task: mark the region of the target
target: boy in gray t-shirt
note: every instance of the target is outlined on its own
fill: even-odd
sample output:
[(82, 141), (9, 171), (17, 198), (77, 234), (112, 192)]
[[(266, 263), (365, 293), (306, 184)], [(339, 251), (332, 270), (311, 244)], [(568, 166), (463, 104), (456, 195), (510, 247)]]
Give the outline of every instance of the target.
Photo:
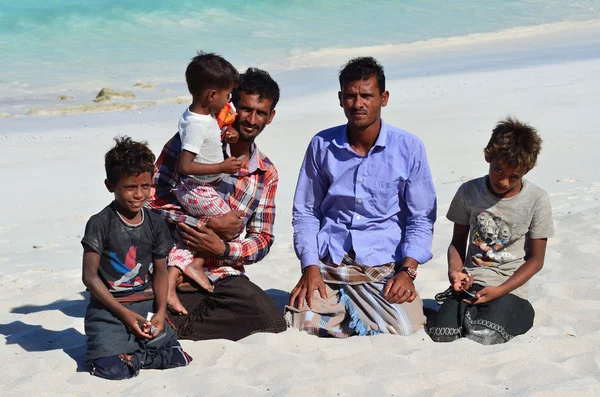
[(533, 324), (534, 311), (527, 299), (527, 281), (543, 267), (547, 238), (554, 236), (549, 195), (542, 189), (523, 179), (524, 175), (534, 167), (541, 147), (541, 139), (534, 128), (508, 117), (496, 125), (491, 138), (484, 151), (486, 161), (490, 164), (489, 175), (463, 183), (453, 199), (446, 217), (455, 224), (452, 241), (448, 250), (448, 274), (451, 287), (444, 293), (439, 294), (438, 298), (446, 298), (432, 325), (428, 329), (433, 341), (452, 341), (463, 336), (484, 344), (504, 343), (515, 336), (527, 332)]

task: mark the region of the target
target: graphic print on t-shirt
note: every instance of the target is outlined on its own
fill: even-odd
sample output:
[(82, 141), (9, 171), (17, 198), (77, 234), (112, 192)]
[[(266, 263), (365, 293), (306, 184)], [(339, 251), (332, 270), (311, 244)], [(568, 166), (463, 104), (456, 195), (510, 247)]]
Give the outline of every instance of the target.
[(131, 246), (128, 251), (124, 263), (120, 260), (115, 252), (111, 251), (109, 255), (112, 268), (118, 274), (123, 274), (120, 278), (114, 281), (108, 279), (108, 283), (117, 290), (124, 288), (129, 288), (135, 286), (143, 285), (146, 282), (138, 275), (142, 265), (141, 263), (136, 263), (136, 254), (137, 250), (135, 246)]
[(473, 257), (473, 263), (478, 266), (495, 266), (513, 261), (517, 258), (512, 254), (508, 252), (503, 252), (503, 250), (513, 239), (513, 232), (512, 227), (503, 221), (500, 213), (493, 214), (489, 211), (483, 211), (476, 216), (472, 218), (471, 227), (472, 244), (476, 247)]

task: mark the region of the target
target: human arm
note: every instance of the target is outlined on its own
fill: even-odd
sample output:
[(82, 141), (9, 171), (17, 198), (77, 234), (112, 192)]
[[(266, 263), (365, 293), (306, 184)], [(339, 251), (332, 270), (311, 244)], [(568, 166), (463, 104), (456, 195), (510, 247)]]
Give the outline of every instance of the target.
[(292, 218), (292, 223), (294, 230), (294, 246), (296, 254), (300, 260), (302, 274), (297, 284), (291, 292), (290, 296), (289, 305), (299, 308), (303, 307), (305, 300), (311, 309), (314, 291), (317, 290), (322, 298), (326, 299), (326, 290), (319, 266), (320, 260), (318, 252), (317, 239), (322, 219), (321, 204), (327, 192), (329, 184), (320, 166), (319, 156), (320, 152), (319, 143), (321, 139), (317, 136), (310, 143), (307, 150), (300, 170), (295, 193)]
[(156, 331), (151, 334), (157, 335), (164, 331), (165, 319), (166, 314), (167, 292), (168, 288), (167, 271), (166, 258), (163, 257), (159, 259), (155, 258), (153, 260), (153, 286), (155, 298), (155, 304), (157, 308), (157, 311), (150, 321), (151, 325), (156, 327)]
[(301, 309), (304, 305), (305, 300), (307, 303), (308, 307), (312, 309), (314, 291), (317, 290), (323, 299), (327, 299), (325, 284), (321, 274), (319, 266), (315, 265), (311, 265), (304, 268), (300, 279), (290, 294), (289, 305)]
[(452, 239), (447, 251), (448, 271), (448, 275), (449, 281), (454, 291), (458, 292), (462, 289), (468, 290), (473, 282), (473, 276), (463, 272), (463, 268), (466, 254), (469, 231), (469, 226), (455, 223), (454, 226)]
[[(207, 221), (206, 226), (213, 231), (224, 240), (227, 241), (232, 240), (241, 229), (245, 213), (242, 211), (235, 210), (229, 212), (224, 215), (216, 217), (212, 217)], [(203, 226), (201, 223), (197, 227)]]
[(322, 150), (319, 145), (321, 137), (317, 136), (309, 143), (299, 174), (294, 197), (292, 215), (292, 223), (294, 230), (293, 238), (296, 255), (300, 260), (302, 270), (309, 266), (317, 266), (320, 262), (317, 241), (317, 236), (320, 230), (322, 217), (321, 206), (330, 184), (321, 168), (320, 154)]
[(238, 142), (239, 138), (239, 133), (236, 129), (231, 126), (229, 126), (225, 132), (224, 137), (224, 141), (227, 143), (234, 143)]
[(515, 273), (499, 286), (489, 286), (485, 287), (476, 294), (476, 299), (471, 302), (475, 304), (482, 304), (498, 298), (511, 292), (524, 284), (528, 281), (538, 272), (542, 269), (544, 263), (547, 239), (530, 239), (530, 254), (526, 261), (519, 267)]
[(404, 195), (401, 199), (405, 202), (408, 212), (404, 233), (405, 238), (401, 248), (404, 257), (414, 258), (418, 263), (424, 263), (432, 258), (431, 249), (433, 237), (433, 226), (436, 219), (436, 211), (437, 207), (435, 190), (424, 147), (420, 140), (415, 140), (410, 148), (410, 152), (412, 156), (408, 177), (405, 182)]
[[(386, 300), (391, 303), (396, 303), (400, 304), (406, 302), (412, 302), (417, 297), (414, 281), (406, 271), (400, 270), (390, 279), (386, 283), (383, 293)], [(413, 269), (416, 272), (419, 262), (413, 258), (405, 257), (401, 266)]]
[[(278, 182), (278, 177), (276, 169), (272, 166), (267, 172), (258, 205), (246, 223), (246, 235), (238, 241), (227, 243), (230, 249), (228, 256), (224, 260), (245, 265), (255, 263), (263, 259), (268, 253), (273, 242), (273, 226), (275, 218), (275, 198)], [(197, 231), (184, 224), (178, 224), (178, 228), (182, 241), (194, 249), (218, 256), (225, 252), (225, 244), (214, 231), (207, 227), (199, 227)]]
[(93, 296), (99, 301), (124, 324), (127, 330), (139, 338), (151, 338), (154, 337), (143, 329), (149, 327), (152, 324), (142, 316), (128, 309), (116, 300), (112, 295), (98, 275), (100, 263), (100, 255), (89, 246), (84, 243), (84, 249), (82, 271), (82, 280), (84, 284)]
[(242, 162), (235, 157), (230, 157), (226, 159), (221, 163), (211, 164), (200, 163), (195, 161), (196, 154), (183, 149), (179, 159), (178, 170), (181, 175), (191, 175), (196, 176), (217, 174), (221, 173), (232, 174), (237, 172), (241, 168)]

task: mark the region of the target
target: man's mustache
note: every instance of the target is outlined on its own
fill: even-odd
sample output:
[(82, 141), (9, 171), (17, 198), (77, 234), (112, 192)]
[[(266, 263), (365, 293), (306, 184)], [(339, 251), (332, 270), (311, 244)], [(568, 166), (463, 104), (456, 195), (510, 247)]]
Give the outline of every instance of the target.
[(258, 129), (259, 127), (259, 125), (257, 124), (251, 124), (244, 122), (243, 123), (239, 123), (240, 126), (245, 127), (249, 129)]

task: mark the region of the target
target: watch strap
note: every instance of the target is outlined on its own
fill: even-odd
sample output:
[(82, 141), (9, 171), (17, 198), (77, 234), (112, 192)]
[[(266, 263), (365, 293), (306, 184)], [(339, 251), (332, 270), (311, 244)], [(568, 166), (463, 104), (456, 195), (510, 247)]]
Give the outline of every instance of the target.
[(403, 266), (399, 268), (398, 271), (403, 271), (407, 273), (412, 280), (416, 279), (417, 275), (417, 270), (411, 267), (407, 266)]
[(217, 259), (222, 260), (226, 259), (229, 257), (230, 251), (230, 246), (228, 242), (225, 242), (225, 249), (223, 253), (217, 257)]

